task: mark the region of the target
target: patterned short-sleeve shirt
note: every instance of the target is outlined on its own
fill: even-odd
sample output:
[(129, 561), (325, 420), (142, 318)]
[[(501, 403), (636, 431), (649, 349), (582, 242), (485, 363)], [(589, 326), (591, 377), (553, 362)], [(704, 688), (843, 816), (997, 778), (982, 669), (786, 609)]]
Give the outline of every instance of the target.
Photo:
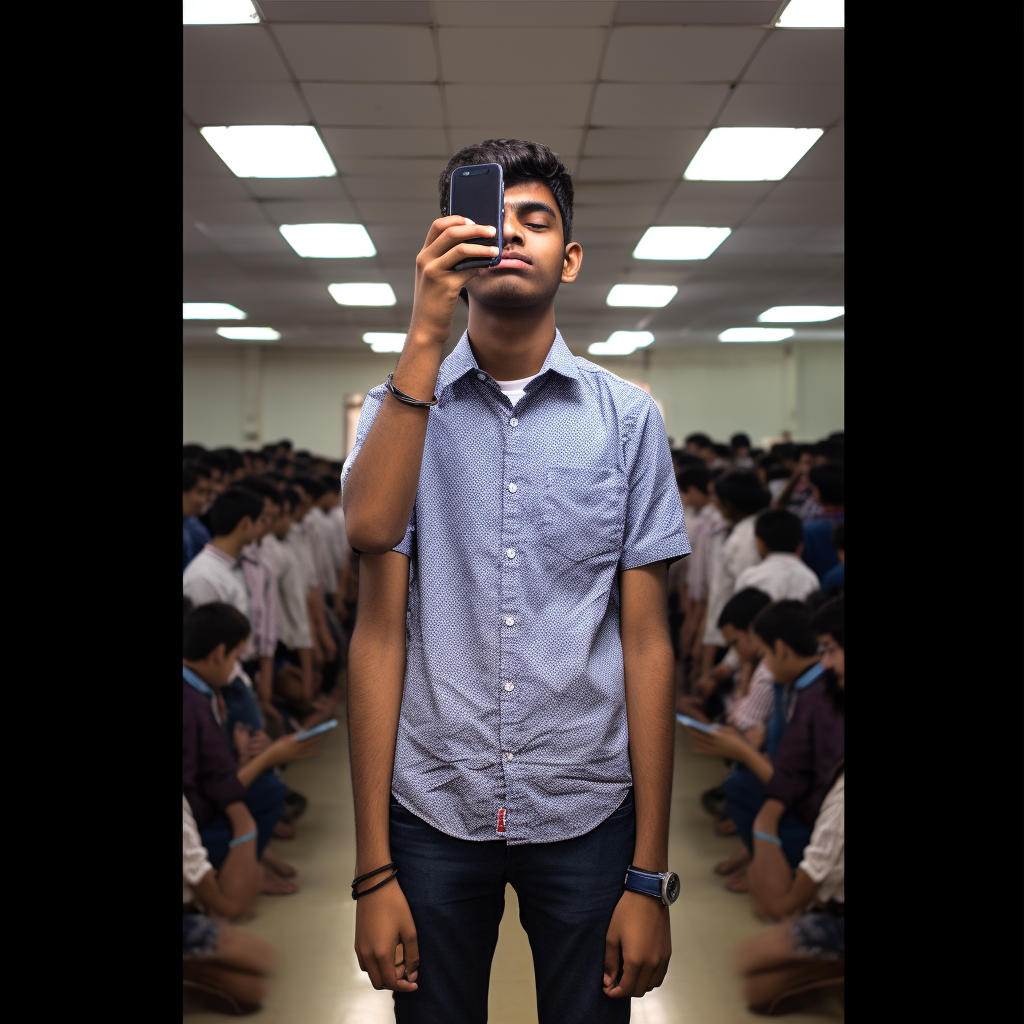
[[(512, 844), (551, 842), (579, 836), (598, 826), (622, 801), (631, 785), (619, 611), (619, 572), (690, 553), (663, 420), (648, 393), (569, 351), (558, 332), (543, 367), (514, 407), (474, 358), (467, 333), (441, 366), (437, 384), (438, 403), (430, 412), (417, 495), (407, 534), (396, 550), (410, 556), (406, 673), (396, 749), (392, 792), (406, 808), (448, 835), (471, 840), (503, 839)], [(369, 392), (359, 422), (355, 444), (341, 474), (345, 480), (387, 392), (382, 385)]]

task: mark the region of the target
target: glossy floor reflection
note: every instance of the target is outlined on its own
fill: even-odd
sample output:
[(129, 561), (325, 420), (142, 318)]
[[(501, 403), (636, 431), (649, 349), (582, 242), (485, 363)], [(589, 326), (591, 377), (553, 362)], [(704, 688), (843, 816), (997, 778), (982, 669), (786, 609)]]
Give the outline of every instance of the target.
[[(272, 942), (280, 950), (281, 966), (259, 1018), (263, 1024), (373, 1024), (394, 1021), (390, 993), (375, 991), (359, 969), (353, 949), (355, 905), (349, 894), (354, 862), (354, 832), (345, 729), (340, 728), (325, 736), (318, 759), (289, 766), (285, 781), (309, 798), (309, 809), (297, 824), (297, 839), (272, 842), (276, 853), (297, 868), (300, 892), (289, 897), (262, 896), (255, 919), (241, 927)], [(633, 1000), (632, 1019), (636, 1024), (747, 1024), (759, 1019), (745, 1009), (729, 962), (734, 944), (764, 928), (751, 914), (748, 897), (728, 893), (711, 867), (734, 850), (739, 840), (714, 837), (709, 816), (700, 808), (698, 794), (719, 782), (724, 772), (720, 761), (690, 754), (680, 726), (677, 743), (669, 864), (681, 875), (682, 894), (673, 908), (673, 958), (664, 986), (640, 1000)], [(519, 923), (516, 895), (509, 887), (492, 974), (489, 1007), (491, 1024), (532, 1024), (537, 1021), (532, 963), (528, 941)], [(844, 1019), (838, 996), (819, 997), (786, 1018), (804, 1024), (824, 1024)], [(222, 1021), (226, 1018), (185, 1003), (186, 1024)]]

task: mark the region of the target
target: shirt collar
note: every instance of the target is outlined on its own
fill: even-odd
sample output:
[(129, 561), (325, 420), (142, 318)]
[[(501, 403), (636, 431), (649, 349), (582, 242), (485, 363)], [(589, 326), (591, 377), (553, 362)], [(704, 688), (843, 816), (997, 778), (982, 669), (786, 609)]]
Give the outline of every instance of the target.
[(804, 672), (795, 682), (794, 687), (798, 691), (806, 688), (820, 676), (824, 673), (824, 668), (820, 661)]
[(206, 696), (210, 697), (214, 696), (214, 692), (210, 686), (193, 670), (188, 667), (183, 665), (183, 678), (185, 682), (198, 692)]
[(211, 543), (207, 543), (203, 550), (209, 553), (229, 567), (233, 568), (238, 564), (237, 560), (231, 558), (231, 556)]
[[(446, 389), (470, 372), (480, 369), (472, 351), (467, 330), (463, 335), (453, 351), (442, 363), (437, 382), (437, 394), (438, 400)], [(549, 369), (568, 378), (577, 379), (581, 376), (575, 359), (556, 327), (555, 338), (537, 377), (542, 377)]]

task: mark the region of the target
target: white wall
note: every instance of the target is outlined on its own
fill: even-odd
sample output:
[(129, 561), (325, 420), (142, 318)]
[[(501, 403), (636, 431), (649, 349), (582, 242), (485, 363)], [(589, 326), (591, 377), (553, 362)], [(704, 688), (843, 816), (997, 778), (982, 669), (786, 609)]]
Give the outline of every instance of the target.
[[(844, 426), (843, 343), (809, 342), (795, 345), (721, 345), (638, 353), (636, 358), (605, 359), (602, 364), (621, 377), (645, 383), (664, 409), (667, 431), (679, 442), (689, 432), (701, 430), (724, 442), (736, 430), (749, 433), (755, 444), (788, 428), (797, 440), (815, 440)], [(215, 446), (253, 447), (288, 436), (295, 445), (335, 459), (343, 456), (345, 395), (365, 392), (385, 379), (396, 363), (396, 356), (242, 346), (236, 349), (184, 349), (183, 441)]]

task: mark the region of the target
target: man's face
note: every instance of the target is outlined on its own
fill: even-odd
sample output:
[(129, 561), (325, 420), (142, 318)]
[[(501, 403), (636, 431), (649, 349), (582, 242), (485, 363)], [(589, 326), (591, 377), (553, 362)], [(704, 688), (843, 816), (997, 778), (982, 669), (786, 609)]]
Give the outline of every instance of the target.
[(466, 287), (471, 298), (485, 306), (501, 308), (519, 308), (545, 304), (552, 301), (560, 283), (574, 282), (580, 266), (582, 251), (578, 243), (564, 244), (562, 219), (554, 195), (547, 186), (539, 182), (527, 182), (505, 187), (505, 195), (502, 262), (494, 268), (482, 268)]
[(261, 540), (273, 527), (281, 511), (281, 507), (269, 499), (265, 497), (263, 511), (255, 524), (254, 531), (255, 535), (253, 539), (257, 541)]
[(689, 487), (680, 492), (683, 504), (700, 509), (709, 501), (708, 496), (695, 487)]
[(756, 661), (760, 656), (761, 646), (755, 635), (747, 630), (741, 630), (730, 624), (722, 626), (722, 633), (728, 645), (734, 647), (739, 657), (746, 662)]
[(206, 511), (211, 497), (211, 487), (209, 478), (200, 477), (192, 489), (183, 493), (183, 516), (200, 516)]
[(283, 540), (287, 537), (289, 531), (294, 522), (294, 516), (293, 511), (289, 506), (285, 506), (276, 519), (273, 528), (274, 533), (277, 538)]
[(832, 670), (835, 674), (841, 688), (845, 687), (845, 652), (843, 647), (839, 645), (831, 635), (826, 634), (818, 637), (822, 656), (821, 663), (826, 670)]
[(244, 642), (229, 651), (225, 651), (225, 644), (218, 645), (211, 654), (209, 661), (207, 676), (207, 681), (212, 686), (219, 689), (227, 686), (230, 681), (235, 663), (241, 655), (245, 644)]
[(226, 484), (219, 469), (213, 468), (210, 471), (210, 487), (213, 495), (217, 495), (221, 493), (225, 490)]

